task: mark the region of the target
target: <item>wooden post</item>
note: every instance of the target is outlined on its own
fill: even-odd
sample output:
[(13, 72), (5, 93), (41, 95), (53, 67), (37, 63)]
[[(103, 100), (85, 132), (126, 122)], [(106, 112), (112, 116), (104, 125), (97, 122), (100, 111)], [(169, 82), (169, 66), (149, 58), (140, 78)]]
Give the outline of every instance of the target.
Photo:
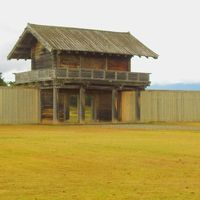
[(122, 110), (121, 105), (122, 107), (121, 102), (122, 101), (121, 98), (122, 92), (120, 92), (122, 91), (118, 92), (117, 97), (117, 113), (118, 121), (121, 121), (122, 119), (121, 115), (122, 117)]
[(117, 97), (116, 99), (117, 95), (117, 90), (116, 89), (112, 89), (112, 122), (117, 122), (117, 110), (116, 101)]
[(79, 113), (78, 111), (79, 117), (79, 121), (80, 123), (84, 123), (85, 119), (85, 88), (84, 90), (83, 86), (81, 86), (79, 92), (79, 106), (78, 104), (79, 110), (78, 108)]
[(140, 121), (140, 90), (138, 89), (136, 89), (135, 94), (135, 105), (136, 113), (135, 111), (136, 115), (136, 121)]
[(91, 103), (92, 117), (92, 121), (96, 121), (95, 110), (95, 101), (94, 94), (91, 98)]
[(54, 87), (53, 85), (53, 122), (54, 124), (58, 123), (58, 90), (55, 85)]
[(92, 101), (92, 113), (93, 121), (97, 121), (98, 119), (98, 114), (99, 100), (99, 95), (95, 93), (93, 96)]
[(64, 121), (69, 120), (69, 95), (68, 94), (64, 94)]

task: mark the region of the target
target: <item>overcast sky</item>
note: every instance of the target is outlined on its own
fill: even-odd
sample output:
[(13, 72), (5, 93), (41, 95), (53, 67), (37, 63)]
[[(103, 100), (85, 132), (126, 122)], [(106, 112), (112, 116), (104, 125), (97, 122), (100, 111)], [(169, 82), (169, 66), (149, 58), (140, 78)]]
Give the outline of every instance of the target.
[(58, 0), (54, 1), (48, 0), (36, 0), (32, 1), (22, 0), (15, 1), (7, 0), (2, 0), (0, 7), (0, 72), (2, 72), (6, 80), (14, 80), (12, 73), (30, 70), (30, 65), (29, 61), (17, 61), (15, 60), (7, 61), (7, 55), (26, 26), (28, 22), (37, 24), (58, 25), (73, 27), (110, 30), (117, 31), (129, 31), (137, 38), (160, 56), (157, 60), (153, 59), (140, 58), (134, 57), (132, 60), (132, 71), (148, 72), (152, 73), (151, 78), (153, 84), (159, 84), (183, 82), (191, 83), (195, 82), (200, 84), (200, 47), (200, 0), (137, 0), (83, 0)]

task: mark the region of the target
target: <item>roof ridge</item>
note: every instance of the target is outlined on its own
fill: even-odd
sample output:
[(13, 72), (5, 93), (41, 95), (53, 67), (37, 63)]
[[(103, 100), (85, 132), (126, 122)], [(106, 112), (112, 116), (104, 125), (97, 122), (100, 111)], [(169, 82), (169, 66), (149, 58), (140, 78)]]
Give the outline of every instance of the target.
[(131, 33), (128, 31), (129, 32), (117, 31), (104, 30), (96, 29), (84, 28), (70, 27), (60, 26), (50, 25), (46, 25), (36, 24), (28, 23), (29, 26), (38, 26), (45, 27), (58, 28), (73, 29), (81, 30), (90, 31), (106, 32), (113, 33), (129, 34)]

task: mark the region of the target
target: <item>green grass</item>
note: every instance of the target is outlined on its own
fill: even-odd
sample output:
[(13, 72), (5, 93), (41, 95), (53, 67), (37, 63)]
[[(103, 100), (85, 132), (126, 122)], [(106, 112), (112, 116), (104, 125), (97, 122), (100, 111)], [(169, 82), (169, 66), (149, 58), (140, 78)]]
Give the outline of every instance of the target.
[(196, 200), (200, 200), (200, 132), (190, 131), (161, 131), (110, 129), (96, 127), (72, 126), (0, 126), (0, 199), (3, 200), (141, 200), (188, 200), (192, 199)]

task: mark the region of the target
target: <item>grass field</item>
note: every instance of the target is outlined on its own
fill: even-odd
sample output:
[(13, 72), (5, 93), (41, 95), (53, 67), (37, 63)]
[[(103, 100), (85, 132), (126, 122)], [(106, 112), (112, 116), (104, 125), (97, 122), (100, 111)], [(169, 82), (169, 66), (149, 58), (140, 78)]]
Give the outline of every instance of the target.
[(200, 200), (200, 131), (160, 130), (139, 130), (108, 128), (76, 126), (0, 126), (0, 200), (141, 200)]

